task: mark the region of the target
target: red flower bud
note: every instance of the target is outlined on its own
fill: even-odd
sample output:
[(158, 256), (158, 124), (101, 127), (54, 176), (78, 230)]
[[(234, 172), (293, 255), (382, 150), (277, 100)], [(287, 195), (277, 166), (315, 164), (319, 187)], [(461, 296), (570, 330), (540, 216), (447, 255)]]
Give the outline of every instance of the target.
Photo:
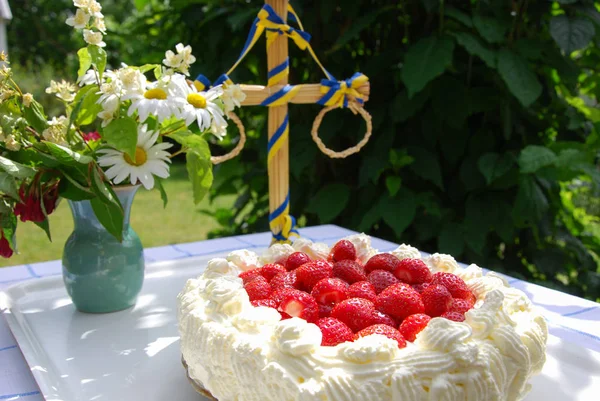
[(12, 257), (13, 253), (13, 251), (9, 243), (4, 234), (3, 230), (1, 231), (0, 246), (0, 256), (5, 257), (3, 258), (8, 258)]
[(85, 133), (83, 134), (83, 138), (85, 142), (87, 142), (99, 140), (101, 139), (101, 137), (99, 133), (95, 131), (87, 133)]

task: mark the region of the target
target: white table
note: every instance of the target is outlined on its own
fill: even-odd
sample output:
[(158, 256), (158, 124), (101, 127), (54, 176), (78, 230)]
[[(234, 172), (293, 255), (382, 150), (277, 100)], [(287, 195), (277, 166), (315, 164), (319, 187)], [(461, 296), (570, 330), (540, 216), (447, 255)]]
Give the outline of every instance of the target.
[[(506, 277), (511, 285), (524, 291), (536, 305), (542, 309), (550, 327), (550, 332), (563, 340), (600, 352), (600, 304), (513, 278)], [(9, 400), (44, 401), (37, 386), (13, 336), (7, 326), (3, 316), (0, 320), (0, 400)], [(145, 257), (147, 262), (171, 260), (226, 252), (242, 248), (263, 248), (269, 245), (271, 238), (271, 233), (262, 233), (145, 249)], [(0, 269), (0, 290), (21, 281), (62, 274), (60, 260), (5, 268)], [(340, 238), (355, 232), (333, 225), (324, 225), (300, 229), (301, 236), (316, 241), (332, 244)], [(373, 246), (383, 252), (393, 250), (398, 245), (381, 239), (372, 238)]]

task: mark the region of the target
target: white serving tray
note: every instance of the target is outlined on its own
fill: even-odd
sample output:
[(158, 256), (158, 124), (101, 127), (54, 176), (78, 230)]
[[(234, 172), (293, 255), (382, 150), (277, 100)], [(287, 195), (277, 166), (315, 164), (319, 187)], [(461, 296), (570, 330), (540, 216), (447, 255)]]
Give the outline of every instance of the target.
[[(49, 401), (200, 401), (206, 399), (194, 391), (187, 381), (180, 359), (176, 314), (176, 297), (187, 279), (199, 275), (209, 259), (220, 255), (215, 254), (208, 257), (194, 258), (151, 264), (147, 268), (144, 286), (137, 305), (131, 309), (111, 314), (95, 315), (79, 313), (73, 307), (66, 293), (60, 276), (31, 280), (11, 287), (2, 294), (0, 305), (5, 311), (7, 321), (28, 363), (44, 397)], [(525, 400), (532, 401), (598, 400), (600, 392), (600, 354), (565, 342), (556, 337), (551, 337), (548, 348), (548, 359), (542, 375), (532, 379), (533, 389)]]

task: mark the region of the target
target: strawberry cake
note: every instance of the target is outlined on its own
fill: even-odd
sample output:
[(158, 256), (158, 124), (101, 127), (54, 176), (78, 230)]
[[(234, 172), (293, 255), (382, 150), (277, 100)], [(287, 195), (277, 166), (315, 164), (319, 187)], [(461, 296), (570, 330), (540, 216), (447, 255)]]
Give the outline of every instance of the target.
[(274, 244), (260, 256), (249, 250), (233, 251), (227, 258), (211, 259), (201, 277), (188, 280), (178, 299), (178, 316), (182, 355), (190, 378), (196, 387), (220, 401), (313, 401), (391, 400), (396, 401), (438, 400), (510, 401), (523, 399), (530, 387), (528, 380), (542, 369), (546, 359), (547, 323), (522, 291), (510, 287), (502, 277), (494, 273), (485, 274), (474, 264), (462, 269), (450, 255), (436, 254), (424, 257), (417, 249), (403, 244), (390, 253), (380, 253), (372, 248), (369, 236), (357, 234), (338, 241), (333, 247), (299, 238), (293, 245)]

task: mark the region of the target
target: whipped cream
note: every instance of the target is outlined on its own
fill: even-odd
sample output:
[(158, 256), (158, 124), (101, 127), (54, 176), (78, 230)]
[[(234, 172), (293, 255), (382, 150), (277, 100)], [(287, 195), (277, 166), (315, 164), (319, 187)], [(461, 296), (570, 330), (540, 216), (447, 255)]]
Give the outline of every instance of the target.
[[(546, 322), (522, 291), (509, 287), (501, 277), (492, 273), (485, 276), (476, 264), (462, 269), (450, 255), (435, 254), (423, 259), (433, 272), (441, 271), (454, 273), (461, 277), (478, 298), (476, 307), (465, 314), (466, 320), (462, 323), (434, 317), (413, 343), (407, 342), (407, 348), (399, 349), (395, 341), (380, 335), (372, 335), (331, 347), (321, 347), (321, 332), (317, 326), (296, 317), (282, 321), (278, 312), (270, 308), (252, 306), (237, 274), (262, 264), (274, 262), (299, 249), (313, 257), (326, 257), (329, 253), (329, 247), (299, 239), (294, 245), (274, 245), (260, 257), (248, 251), (235, 251), (225, 259), (212, 259), (201, 277), (188, 280), (178, 299), (178, 315), (182, 354), (188, 365), (190, 377), (199, 382), (220, 401), (276, 401), (285, 400), (304, 401), (321, 400), (350, 401), (354, 400), (387, 401), (437, 400), (460, 401), (468, 400), (509, 401), (522, 399), (529, 389), (528, 379), (541, 370), (545, 361), (547, 334)], [(346, 238), (355, 245), (359, 259), (364, 262), (377, 251), (371, 247), (370, 238), (362, 233)], [(419, 251), (407, 245), (402, 245), (392, 252), (400, 258), (422, 257)]]

